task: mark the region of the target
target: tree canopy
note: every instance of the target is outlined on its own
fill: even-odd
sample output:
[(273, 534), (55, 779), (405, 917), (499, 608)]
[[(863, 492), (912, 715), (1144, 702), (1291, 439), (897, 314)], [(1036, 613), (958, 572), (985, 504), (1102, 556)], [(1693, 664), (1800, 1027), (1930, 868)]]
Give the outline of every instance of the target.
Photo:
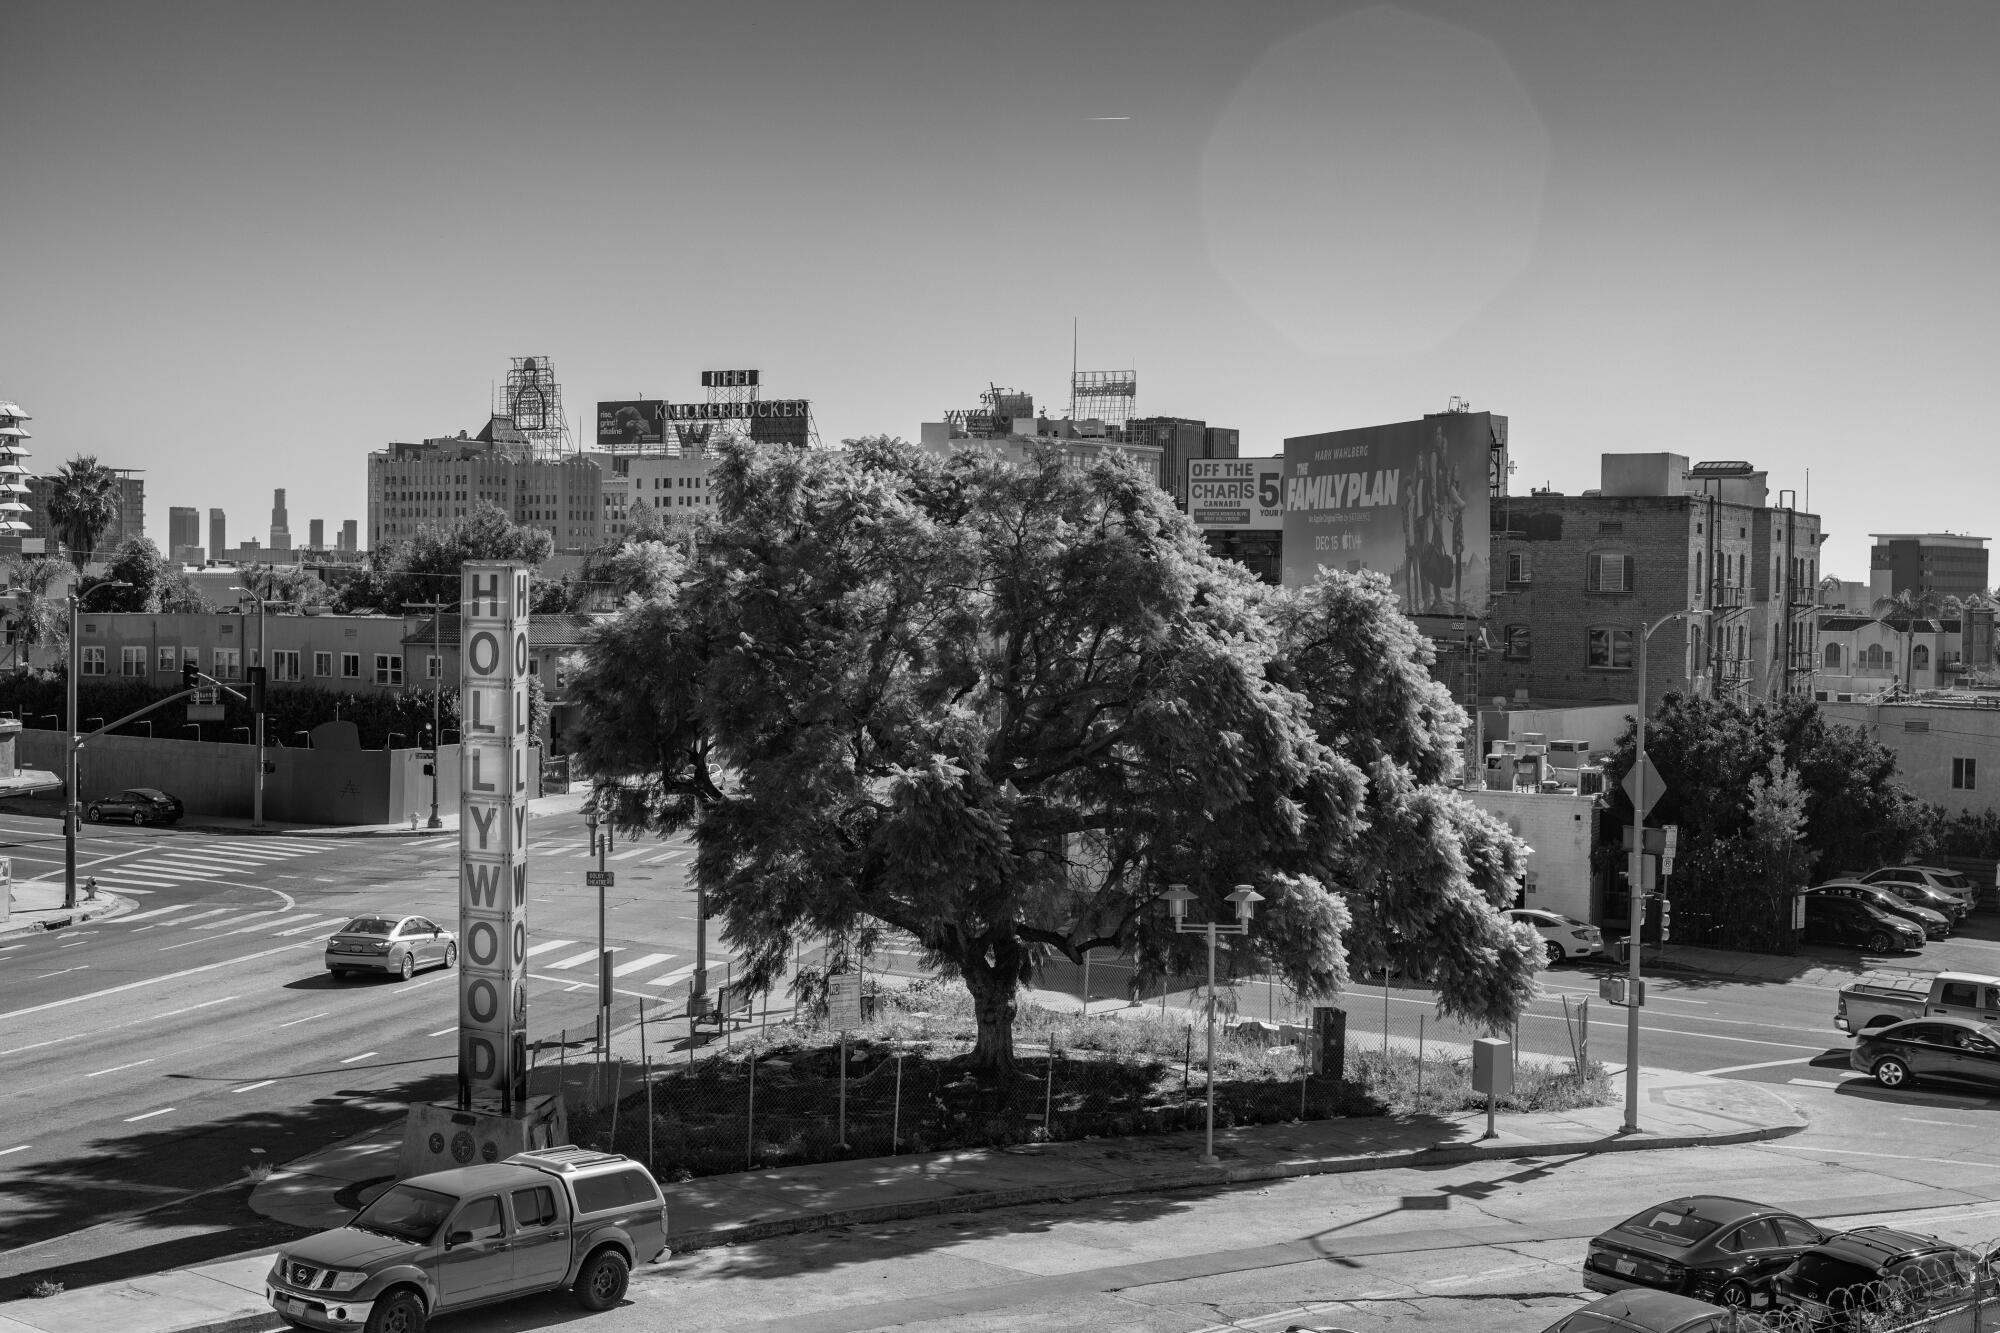
[(456, 600), (460, 564), (465, 561), (516, 560), (538, 568), (552, 553), (555, 539), (544, 529), (514, 523), (503, 508), (483, 499), (467, 517), (442, 525), (423, 527), (409, 540), (375, 550), (358, 576), (340, 588), (334, 599), (335, 609), (343, 613), (371, 609), (394, 614), (407, 605)]
[(298, 611), (308, 607), (329, 606), (334, 600), (334, 593), (316, 572), (301, 565), (276, 565), (256, 563), (242, 569), (242, 586), (287, 610)]
[(119, 518), (121, 506), (117, 473), (100, 463), (94, 455), (80, 455), (66, 462), (49, 480), (46, 507), (51, 527), (78, 573), (93, 556), (99, 539)]
[(1110, 460), (1083, 469), (1049, 453), (1022, 468), (967, 455), (942, 460), (897, 441), (871, 438), (835, 454), (731, 444), (711, 476), (717, 509), (691, 547), (649, 542), (632, 556), (625, 608), (590, 634), (573, 681), (574, 750), (602, 808), (627, 829), (695, 830), (698, 878), (753, 983), (770, 983), (804, 935), (856, 938), (883, 924), (909, 932), (933, 964), (965, 980), (980, 1020), (976, 1064), (1006, 1071), (1017, 990), (1043, 956), (1109, 946), (1132, 952), (1142, 981), (1195, 970), (1198, 937), (1174, 933), (1161, 894), (1178, 882), (1198, 895), (1191, 919), (1232, 919), (1225, 897), (1241, 882), (1263, 895), (1252, 930), (1230, 949), (1235, 975), (1277, 973), (1305, 997), (1330, 998), (1345, 985), (1349, 948), (1372, 960), (1422, 961), (1446, 1010), (1495, 1024), (1510, 1020), (1531, 988), (1540, 944), (1501, 917), (1525, 853), (1504, 828), (1440, 785), (1464, 719), (1422, 672), (1423, 645), (1377, 576), (1333, 575), (1295, 599), (1270, 593), (1239, 567), (1213, 558), (1173, 501), (1133, 467)]
[[(179, 562), (167, 560), (149, 538), (133, 537), (122, 543), (106, 562), (103, 576), (83, 578), (79, 586), (79, 595), (90, 597), (85, 605), (96, 611), (172, 613), (213, 611), (214, 607), (193, 583)], [(102, 587), (103, 591), (91, 597), (91, 590)]]

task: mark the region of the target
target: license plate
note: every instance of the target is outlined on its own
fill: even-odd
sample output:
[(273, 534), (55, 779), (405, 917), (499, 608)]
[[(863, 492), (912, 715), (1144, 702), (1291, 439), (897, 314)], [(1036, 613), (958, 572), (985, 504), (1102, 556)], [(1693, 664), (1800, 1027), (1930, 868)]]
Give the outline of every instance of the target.
[(1615, 1260), (1614, 1268), (1621, 1274), (1630, 1275), (1635, 1272), (1635, 1265), (1633, 1261), (1624, 1259)]
[(288, 1314), (304, 1314), (307, 1309), (306, 1302), (290, 1298), (282, 1298), (280, 1302), (281, 1312)]

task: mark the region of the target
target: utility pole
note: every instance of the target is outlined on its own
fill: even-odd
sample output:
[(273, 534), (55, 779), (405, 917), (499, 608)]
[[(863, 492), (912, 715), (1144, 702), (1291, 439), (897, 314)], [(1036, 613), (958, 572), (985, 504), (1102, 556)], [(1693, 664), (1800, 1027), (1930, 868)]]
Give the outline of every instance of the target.
[(443, 663), (441, 651), (441, 625), (442, 611), (448, 604), (438, 601), (405, 603), (406, 608), (430, 611), (433, 617), (434, 635), (433, 659), (437, 664), (438, 674), (431, 682), (433, 697), (433, 720), (431, 730), (432, 764), (431, 805), (427, 828), (434, 830), (442, 827), (439, 809), (439, 752), (441, 748), (441, 694), (443, 678)]
[[(69, 601), (69, 666), (66, 693), (69, 740), (66, 748), (65, 781), (66, 804), (64, 825), (65, 853), (64, 908), (73, 909), (77, 906), (76, 877), (76, 846), (81, 810), (78, 788), (80, 741), (79, 728), (79, 680), (81, 661), (81, 647), (79, 639), (80, 607), (83, 597), (80, 571), (71, 585)], [(92, 585), (91, 592), (107, 588), (130, 588), (130, 583), (118, 581)]]

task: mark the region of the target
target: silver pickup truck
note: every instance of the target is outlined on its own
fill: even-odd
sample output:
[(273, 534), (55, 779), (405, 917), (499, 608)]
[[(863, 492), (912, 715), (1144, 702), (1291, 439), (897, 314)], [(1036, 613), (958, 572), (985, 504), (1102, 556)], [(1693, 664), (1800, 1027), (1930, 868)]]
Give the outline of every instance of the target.
[(2000, 1023), (2000, 977), (1957, 972), (1925, 973), (1888, 969), (1866, 972), (1839, 991), (1834, 1024), (1845, 1032), (1855, 1033), (1910, 1019), (1941, 1015), (1964, 1018), (1985, 1023)]
[(608, 1310), (623, 1298), (631, 1269), (666, 1252), (667, 1209), (657, 1183), (641, 1164), (624, 1156), (563, 1146), (520, 1153), (501, 1161), (418, 1176), (390, 1186), (344, 1226), (288, 1245), (278, 1253), (267, 1279), (267, 1297), (276, 1313), (294, 1327), (355, 1333), (421, 1333), (431, 1316), (536, 1292), (570, 1287), (585, 1310)]

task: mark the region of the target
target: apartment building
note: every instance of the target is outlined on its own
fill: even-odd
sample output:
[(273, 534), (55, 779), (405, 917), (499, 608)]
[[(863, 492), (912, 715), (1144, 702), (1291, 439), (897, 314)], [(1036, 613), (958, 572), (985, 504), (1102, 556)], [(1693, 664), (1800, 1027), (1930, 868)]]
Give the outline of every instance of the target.
[(481, 499), (497, 504), (516, 523), (548, 530), (558, 552), (586, 552), (604, 541), (605, 508), (602, 493), (602, 473), (597, 462), (583, 456), (537, 457), (528, 440), (506, 417), (495, 417), (475, 436), (431, 438), (417, 443), (396, 443), (368, 455), (369, 502), (368, 527), (372, 548), (411, 539), (422, 527), (447, 525), (470, 515)]
[[(269, 687), (310, 686), (365, 693), (398, 691), (423, 680), (406, 669), (404, 640), (423, 617), (266, 614), (260, 628), (267, 642), (259, 645), (260, 617), (233, 610), (207, 613), (103, 613), (82, 615), (79, 624), (80, 678), (143, 679), (160, 686), (177, 683), (185, 662), (222, 681), (243, 681), (246, 668), (267, 660)], [(36, 660), (47, 654), (53, 667), (54, 646), (36, 649)]]
[[(1741, 461), (1689, 464), (1685, 455), (1603, 454), (1601, 489), (1572, 497), (1544, 490), (1491, 500), (1492, 598), (1488, 624), (1494, 650), (1482, 668), (1480, 694), (1540, 704), (1630, 701), (1636, 697), (1636, 653), (1647, 643), (1648, 711), (1670, 690), (1754, 699), (1812, 690), (1820, 518), (1770, 498), (1766, 474)], [(1667, 621), (1676, 612), (1700, 613)]]

